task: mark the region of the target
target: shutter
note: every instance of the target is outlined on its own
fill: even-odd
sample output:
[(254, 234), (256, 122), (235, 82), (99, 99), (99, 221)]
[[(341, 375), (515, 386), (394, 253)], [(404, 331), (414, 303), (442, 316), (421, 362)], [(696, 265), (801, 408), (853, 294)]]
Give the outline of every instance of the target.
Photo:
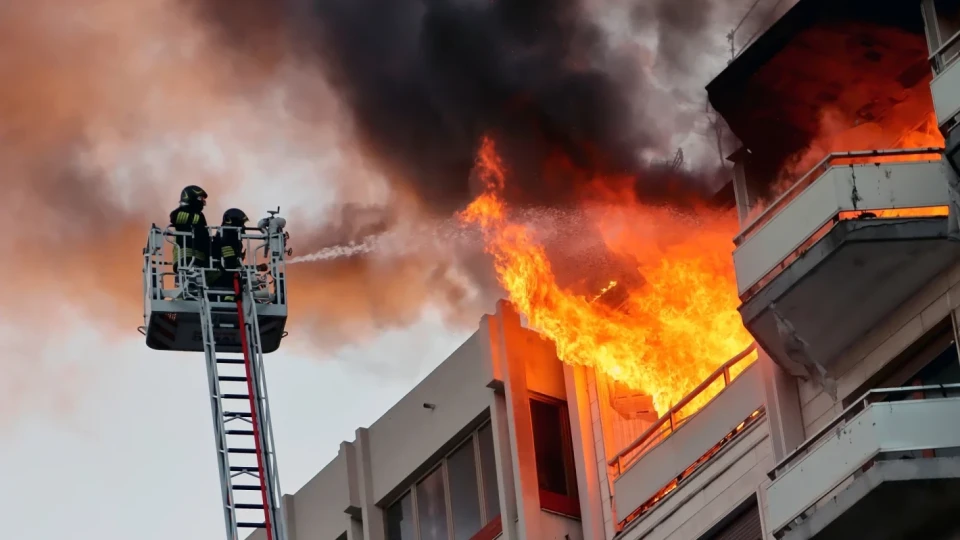
[(758, 506), (754, 503), (749, 506), (720, 529), (710, 536), (710, 540), (762, 540), (762, 533), (759, 510)]

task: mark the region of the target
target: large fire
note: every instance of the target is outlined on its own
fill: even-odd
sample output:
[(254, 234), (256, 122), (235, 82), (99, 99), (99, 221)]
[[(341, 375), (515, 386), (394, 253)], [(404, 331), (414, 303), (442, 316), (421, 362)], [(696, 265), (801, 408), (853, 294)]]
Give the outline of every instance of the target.
[[(643, 205), (628, 193), (601, 194), (582, 209), (598, 223), (608, 250), (634, 258), (644, 282), (634, 287), (620, 309), (613, 309), (589, 296), (577, 295), (558, 286), (545, 251), (529, 228), (511, 220), (502, 195), (509, 174), (491, 138), (485, 138), (477, 156), (477, 172), (486, 190), (460, 215), (465, 222), (479, 224), (483, 232), (487, 251), (493, 255), (499, 279), (518, 311), (526, 316), (531, 326), (556, 344), (558, 357), (567, 364), (589, 366), (630, 388), (652, 396), (654, 407), (661, 416), (721, 365), (752, 342), (739, 317), (730, 241), (737, 228), (736, 217), (705, 211), (689, 216), (666, 208)], [(683, 411), (694, 412), (720, 390), (720, 385), (702, 394)]]

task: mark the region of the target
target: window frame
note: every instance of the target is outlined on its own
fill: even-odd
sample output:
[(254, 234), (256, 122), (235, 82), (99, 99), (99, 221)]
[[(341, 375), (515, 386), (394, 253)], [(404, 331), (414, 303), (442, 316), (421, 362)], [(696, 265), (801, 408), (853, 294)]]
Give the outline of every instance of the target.
[[(559, 494), (539, 488), (539, 468), (537, 471), (538, 477), (538, 488), (541, 510), (543, 510), (578, 519), (582, 518), (579, 497), (579, 489), (576, 471), (576, 462), (573, 450), (573, 438), (568, 405), (565, 401), (534, 392), (529, 392), (529, 405), (531, 409), (531, 421), (532, 419), (532, 405), (534, 401), (551, 406), (557, 407), (559, 410), (562, 451), (566, 479), (567, 495)], [(536, 447), (535, 436), (532, 432), (534, 445)]]
[[(857, 402), (870, 390), (885, 388), (919, 387), (929, 384), (920, 378), (924, 371), (935, 364), (944, 354), (953, 349), (954, 362), (960, 366), (960, 325), (956, 314), (952, 309), (950, 313), (934, 324), (897, 355), (885, 364), (856, 389), (841, 400), (844, 410)], [(910, 394), (878, 394), (875, 402), (898, 401), (904, 399), (916, 400), (928, 399), (932, 396), (930, 391), (918, 391)], [(937, 451), (930, 449), (888, 452), (886, 457), (899, 456), (903, 458), (930, 458), (937, 457)], [(870, 460), (860, 469), (863, 473), (873, 466), (874, 460)]]
[[(382, 506), (384, 512), (402, 500), (405, 496), (410, 495), (412, 502), (412, 512), (414, 540), (421, 540), (419, 506), (417, 488), (420, 483), (439, 469), (441, 473), (444, 490), (444, 502), (446, 513), (448, 540), (454, 540), (455, 533), (452, 500), (449, 478), (448, 462), (453, 455), (468, 445), (472, 447), (474, 458), (474, 468), (477, 479), (477, 494), (482, 527), (468, 540), (492, 540), (502, 532), (501, 512), (491, 518), (487, 513), (482, 462), (480, 451), (480, 432), (487, 427), (491, 427), (491, 437), (493, 436), (491, 419), (487, 419), (467, 434), (449, 451), (445, 453), (423, 473), (408, 483), (398, 495)], [(388, 523), (384, 520), (384, 534), (388, 533)], [(497, 475), (496, 464), (493, 464), (494, 474)]]
[[(943, 36), (941, 30), (941, 16), (936, 6), (936, 0), (922, 0), (920, 5), (923, 20), (925, 37), (928, 45), (928, 55), (938, 54), (933, 67), (934, 76), (942, 72), (960, 58), (960, 48), (958, 48), (958, 42), (954, 42), (948, 50), (940, 51), (943, 45), (955, 37), (960, 31), (951, 35)], [(945, 61), (943, 56), (948, 53), (952, 54)]]
[(841, 403), (846, 408), (859, 400), (869, 390), (880, 388), (896, 388), (914, 385), (914, 380), (917, 374), (933, 362), (952, 345), (960, 358), (960, 339), (958, 339), (958, 321), (953, 311), (942, 318), (893, 358), (887, 362), (861, 384), (842, 398)]

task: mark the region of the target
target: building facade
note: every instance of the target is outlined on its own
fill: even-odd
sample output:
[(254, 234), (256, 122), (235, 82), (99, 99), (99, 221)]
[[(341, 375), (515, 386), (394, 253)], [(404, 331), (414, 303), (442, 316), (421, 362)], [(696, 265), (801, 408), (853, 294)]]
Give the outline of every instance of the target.
[(284, 503), (290, 540), (438, 540), (841, 539), (960, 539), (960, 359), (957, 342), (960, 281), (957, 169), (960, 130), (953, 131), (960, 108), (960, 2), (945, 0), (870, 2), (863, 0), (802, 0), (744, 50), (707, 88), (711, 102), (743, 144), (730, 158), (736, 175), (728, 188), (741, 224), (733, 253), (743, 321), (757, 343), (729, 361), (688, 396), (691, 403), (708, 391), (713, 397), (693, 415), (677, 415), (687, 400), (659, 419), (642, 396), (634, 396), (589, 369), (560, 363), (551, 344), (524, 326), (509, 304), (502, 301), (463, 345), (371, 427), (358, 429), (355, 441), (342, 443), (338, 456)]

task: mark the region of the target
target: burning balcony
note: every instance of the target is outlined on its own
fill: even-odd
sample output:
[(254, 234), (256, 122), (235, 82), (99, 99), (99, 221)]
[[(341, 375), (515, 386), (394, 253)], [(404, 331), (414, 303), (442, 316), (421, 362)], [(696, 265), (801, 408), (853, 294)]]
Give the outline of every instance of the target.
[[(734, 258), (744, 324), (775, 360), (797, 376), (807, 376), (812, 362), (829, 370), (832, 361), (849, 345), (957, 258), (959, 248), (947, 238), (948, 167), (942, 159), (910, 162), (841, 164), (845, 160), (863, 158), (858, 154), (832, 154), (743, 229), (735, 241)], [(879, 156), (917, 156), (906, 151), (883, 153)]]
[(960, 500), (953, 495), (960, 486), (960, 432), (953, 428), (960, 411), (960, 384), (871, 390), (777, 465), (769, 475), (774, 482), (767, 487), (767, 527), (777, 539), (789, 540), (866, 538), (877, 539), (910, 538), (942, 538), (943, 528), (955, 527)]
[[(723, 449), (762, 418), (763, 394), (760, 370), (755, 366), (756, 346), (752, 345), (724, 364), (660, 418), (648, 423), (639, 435), (630, 442), (614, 447), (623, 448), (608, 461), (608, 472), (613, 488), (617, 529), (622, 530), (639, 520), (674, 492), (689, 484), (695, 475)], [(622, 440), (622, 433), (628, 425), (605, 409), (617, 406), (612, 399), (609, 407), (600, 406), (604, 445), (609, 448)], [(601, 402), (605, 396), (600, 388)]]
[(925, 283), (946, 268), (960, 252), (947, 238), (950, 167), (942, 155), (944, 145), (930, 91), (931, 78), (922, 12), (915, 3), (877, 3), (864, 0), (801, 0), (708, 86), (711, 101), (744, 145), (732, 159), (737, 163), (734, 184), (742, 230), (735, 240), (734, 258), (743, 323), (772, 358), (796, 376), (829, 375), (831, 364), (844, 349)]

